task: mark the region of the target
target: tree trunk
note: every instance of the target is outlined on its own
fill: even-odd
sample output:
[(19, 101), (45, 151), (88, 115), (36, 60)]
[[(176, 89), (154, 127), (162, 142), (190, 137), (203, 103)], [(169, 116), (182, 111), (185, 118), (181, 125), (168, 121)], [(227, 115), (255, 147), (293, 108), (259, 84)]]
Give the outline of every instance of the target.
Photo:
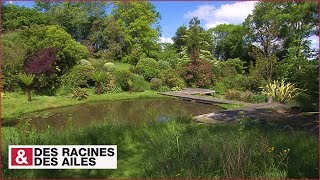
[(29, 87), (26, 88), (27, 99), (29, 102), (32, 101), (31, 94), (31, 88)]
[(101, 93), (101, 82), (97, 82), (97, 94), (100, 95)]

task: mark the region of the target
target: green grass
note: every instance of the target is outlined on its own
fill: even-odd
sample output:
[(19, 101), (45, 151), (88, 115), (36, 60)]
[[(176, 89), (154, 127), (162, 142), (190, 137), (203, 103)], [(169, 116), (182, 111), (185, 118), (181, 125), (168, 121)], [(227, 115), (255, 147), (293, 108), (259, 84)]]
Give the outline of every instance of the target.
[(215, 104), (218, 106), (227, 110), (234, 109), (236, 109), (241, 108), (246, 106), (242, 104), (241, 104)]
[(148, 98), (169, 98), (162, 95), (157, 94), (157, 92), (151, 91), (147, 91), (145, 92), (136, 92), (128, 93), (130, 92), (114, 93), (104, 94), (98, 95), (94, 94), (90, 94), (88, 98), (80, 101), (70, 98), (66, 96), (33, 96), (32, 101), (28, 103), (26, 95), (17, 93), (5, 93), (2, 97), (1, 116), (4, 121), (6, 121), (6, 119), (15, 118), (19, 117), (26, 113), (47, 109), (52, 108), (67, 106), (88, 102), (103, 101), (111, 101), (127, 99)]
[[(112, 123), (108, 122), (96, 124), (82, 129), (76, 129), (69, 127), (59, 132), (50, 129), (45, 132), (30, 131), (28, 126), (20, 125), (14, 128), (3, 128), (3, 134), (2, 147), (7, 147), (8, 144), (37, 144), (60, 145), (72, 144), (76, 145), (93, 144), (106, 144), (118, 146), (118, 170), (7, 170), (8, 156), (7, 148), (3, 148), (2, 155), (4, 177), (19, 178), (142, 178), (261, 178), (318, 178), (318, 153), (317, 136), (298, 131), (280, 131), (271, 127), (259, 125), (250, 121), (239, 121), (242, 123), (208, 125), (198, 124), (187, 118), (180, 118), (170, 122), (157, 122), (145, 124)], [(283, 155), (283, 151), (289, 148), (290, 152)], [(270, 147), (274, 147), (274, 151), (268, 151)], [(282, 162), (278, 155), (285, 158)]]

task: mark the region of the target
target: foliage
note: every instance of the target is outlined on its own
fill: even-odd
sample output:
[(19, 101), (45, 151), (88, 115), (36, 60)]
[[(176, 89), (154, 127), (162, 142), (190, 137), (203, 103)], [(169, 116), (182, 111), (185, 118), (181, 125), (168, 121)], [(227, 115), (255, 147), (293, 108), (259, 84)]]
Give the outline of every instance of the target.
[(113, 72), (116, 68), (116, 66), (112, 63), (110, 62), (108, 62), (103, 65), (104, 69), (108, 72)]
[(83, 87), (87, 87), (89, 86), (89, 82), (94, 72), (94, 68), (93, 66), (83, 65), (76, 65), (64, 75), (62, 76), (61, 80), (61, 84), (71, 87), (78, 87), (76, 86)]
[(161, 72), (160, 71), (159, 77), (162, 81), (164, 85), (168, 86), (169, 88), (178, 87), (183, 88), (185, 87), (185, 83), (183, 79), (177, 74), (174, 71), (170, 70), (165, 70)]
[(79, 62), (80, 65), (87, 66), (92, 66), (92, 63), (89, 61), (85, 59), (81, 59)]
[(301, 89), (295, 87), (295, 85), (291, 83), (285, 83), (283, 79), (282, 81), (273, 81), (272, 83), (268, 83), (263, 89), (264, 94), (265, 94), (269, 97), (267, 98), (271, 98), (279, 102), (283, 103), (289, 100), (290, 100), (296, 96), (301, 92)]
[(242, 93), (241, 91), (240, 98), (239, 100), (242, 101), (246, 102), (250, 102), (251, 98), (254, 94), (252, 92), (248, 91), (243, 91)]
[(106, 74), (106, 78), (102, 84), (102, 92), (112, 93), (115, 92), (122, 92), (122, 90), (120, 86), (118, 85), (117, 87), (116, 78), (112, 73), (108, 72)]
[(241, 98), (241, 91), (230, 89), (226, 91), (225, 96), (226, 99), (235, 100), (240, 100)]
[(2, 34), (1, 37), (1, 53), (2, 57), (1, 60), (2, 78), (1, 76), (2, 82), (2, 91), (16, 91), (18, 87), (18, 85), (19, 79), (17, 75), (24, 72), (24, 62), (26, 54), (26, 46), (25, 44), (21, 42), (21, 40), (19, 32), (13, 32), (11, 33)]
[(151, 85), (151, 89), (154, 90), (159, 90), (162, 85), (162, 80), (158, 78), (152, 78), (150, 81)]
[(79, 101), (80, 100), (86, 99), (88, 98), (88, 94), (87, 89), (78, 87), (77, 87), (75, 88), (74, 88), (72, 92), (71, 97)]
[(257, 93), (252, 95), (249, 97), (249, 102), (254, 103), (262, 103), (266, 102), (267, 97), (266, 96), (265, 94), (261, 93)]
[(160, 70), (164, 70), (171, 69), (170, 64), (169, 62), (161, 60), (159, 60), (158, 63), (158, 67)]
[(136, 70), (138, 74), (142, 75), (145, 79), (149, 81), (153, 78), (158, 76), (159, 70), (158, 62), (155, 60), (151, 58), (142, 58), (144, 59), (140, 59), (136, 66)]
[(58, 50), (59, 49), (53, 48), (44, 48), (46, 49), (42, 49), (33, 54), (29, 56), (25, 64), (25, 71), (30, 74), (34, 74), (51, 73), (53, 72), (55, 68), (53, 67), (57, 60), (56, 54)]
[(132, 83), (130, 90), (133, 92), (143, 92), (150, 89), (150, 85), (142, 76), (135, 74), (134, 73), (132, 77), (131, 75), (131, 79), (130, 79)]
[(13, 31), (19, 29), (25, 28), (29, 26), (36, 25), (45, 24), (49, 24), (48, 19), (43, 13), (38, 11), (35, 9), (31, 8), (21, 7), (14, 5), (10, 4), (4, 5), (2, 4), (1, 10), (2, 30), (0, 31)]
[(35, 76), (36, 75), (31, 74), (27, 74), (23, 73), (24, 74), (19, 74), (19, 79), (21, 83), (22, 81), (23, 85), (25, 85), (26, 87), (30, 87), (32, 84), (34, 80)]
[[(152, 52), (156, 51), (160, 48), (157, 43), (158, 37), (160, 33), (160, 28), (158, 24), (160, 17), (160, 13), (156, 11), (155, 6), (149, 2), (114, 2), (112, 9), (112, 14), (116, 21), (120, 22), (123, 27), (124, 27), (126, 36), (125, 38), (128, 43), (127, 44), (128, 49), (127, 50), (128, 54), (140, 54), (144, 53), (148, 57), (152, 57)], [(129, 62), (135, 65), (137, 61), (133, 58), (129, 58), (124, 62)], [(138, 50), (140, 53), (133, 52)], [(140, 50), (137, 45), (141, 46)], [(134, 58), (137, 55), (133, 55)]]
[(310, 96), (305, 93), (300, 93), (295, 97), (292, 99), (297, 102), (299, 106), (301, 111), (304, 112), (312, 112), (317, 110), (319, 108), (315, 107), (319, 105), (317, 103), (313, 103), (314, 101)]
[(108, 2), (46, 2), (36, 1), (35, 4), (36, 9), (45, 13), (46, 16), (49, 17), (52, 22), (62, 27), (75, 39), (79, 41), (86, 39), (88, 37), (94, 20), (104, 17), (106, 8), (108, 7)]
[(238, 74), (234, 76), (230, 76), (223, 78), (221, 82), (223, 83), (226, 89), (234, 89), (242, 91), (249, 90), (250, 90), (251, 84), (249, 83), (251, 83), (247, 77), (239, 74)]
[[(126, 156), (118, 156), (118, 169), (110, 171), (100, 170), (67, 170), (61, 171), (53, 170), (25, 170), (17, 171), (4, 169), (4, 177), (17, 178), (15, 177), (36, 178), (75, 178), (80, 176), (87, 178), (164, 178), (194, 178), (198, 177), (211, 178), (255, 178), (276, 177), (269, 174), (280, 174), (275, 172), (285, 172), (287, 178), (301, 178), (316, 179), (318, 175), (317, 167), (318, 163), (318, 153), (317, 136), (299, 131), (291, 132), (286, 130), (281, 131), (269, 125), (263, 125), (263, 129), (257, 125), (249, 125), (255, 121), (241, 122), (234, 125), (228, 124), (200, 125), (185, 117), (177, 118), (165, 123), (161, 122), (149, 122), (145, 124), (112, 123), (108, 120), (98, 124), (94, 124), (83, 129), (68, 127), (62, 130), (48, 130), (40, 132), (26, 128), (15, 128), (9, 127), (3, 128), (3, 147), (12, 144), (46, 144), (50, 145), (65, 144), (79, 145), (84, 144), (118, 144), (118, 154), (126, 154)], [(8, 151), (6, 147), (2, 153), (4, 168), (8, 163)], [(289, 148), (290, 152), (277, 157)], [(144, 149), (143, 151), (137, 151), (137, 147)]]
[(36, 26), (30, 27), (21, 32), (21, 37), (23, 41), (27, 46), (28, 52), (35, 52), (41, 49), (48, 48), (58, 48), (59, 50), (57, 57), (59, 60), (56, 65), (60, 70), (60, 75), (63, 74), (80, 60), (88, 56), (88, 51), (86, 47), (77, 42), (66, 32), (65, 32), (63, 28), (56, 25), (49, 26)]
[(115, 72), (116, 82), (120, 85), (122, 90), (124, 91), (128, 91), (129, 89), (128, 80), (134, 75), (128, 70), (118, 70), (116, 71)]
[(125, 30), (122, 23), (119, 22), (121, 21), (117, 21), (112, 17), (106, 17), (102, 19), (98, 19), (94, 21), (91, 29), (91, 33), (89, 37), (90, 41), (95, 45), (95, 49), (100, 52), (100, 56), (103, 55), (105, 59), (111, 59), (116, 61), (120, 61), (125, 54), (126, 52), (126, 46), (127, 42), (126, 37)]
[(207, 87), (211, 85), (212, 83), (211, 63), (205, 60), (196, 59), (194, 60), (193, 60), (188, 63), (186, 73), (184, 77), (187, 83), (192, 86), (201, 87)]
[(222, 82), (218, 82), (214, 85), (214, 89), (215, 93), (222, 95), (224, 95), (226, 91), (227, 88), (226, 87), (224, 83)]

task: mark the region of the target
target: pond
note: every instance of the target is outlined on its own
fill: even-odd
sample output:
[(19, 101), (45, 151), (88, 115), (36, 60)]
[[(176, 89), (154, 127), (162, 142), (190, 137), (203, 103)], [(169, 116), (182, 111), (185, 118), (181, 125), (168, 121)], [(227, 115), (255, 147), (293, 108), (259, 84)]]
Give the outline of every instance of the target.
[(94, 122), (109, 121), (116, 121), (132, 123), (151, 121), (168, 121), (174, 117), (185, 116), (195, 116), (220, 110), (222, 108), (212, 105), (174, 99), (135, 99), (133, 100), (109, 101), (89, 103), (65, 107), (56, 108), (37, 112), (26, 115), (21, 118), (19, 122), (28, 120), (29, 123), (34, 126), (41, 129), (50, 126), (54, 128), (61, 128), (65, 127), (69, 124), (82, 127)]

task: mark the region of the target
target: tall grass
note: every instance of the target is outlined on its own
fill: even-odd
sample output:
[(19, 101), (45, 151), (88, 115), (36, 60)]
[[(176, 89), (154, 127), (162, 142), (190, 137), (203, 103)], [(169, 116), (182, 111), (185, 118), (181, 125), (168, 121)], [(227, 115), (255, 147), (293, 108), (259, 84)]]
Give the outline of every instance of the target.
[[(41, 133), (30, 129), (29, 125), (21, 125), (15, 128), (3, 128), (3, 150), (2, 155), (4, 176), (18, 178), (80, 178), (182, 178), (298, 178), (318, 178), (318, 152), (317, 137), (303, 132), (280, 131), (270, 127), (264, 127), (260, 125), (242, 120), (234, 124), (225, 124), (207, 125), (194, 123), (191, 119), (182, 117), (168, 122), (151, 122), (143, 124), (131, 124), (106, 122), (81, 129), (77, 129), (70, 126), (59, 132), (51, 129)], [(7, 163), (8, 154), (6, 146), (10, 144), (42, 144), (55, 145), (73, 144), (84, 145), (103, 144), (118, 145), (118, 170), (7, 170)]]

